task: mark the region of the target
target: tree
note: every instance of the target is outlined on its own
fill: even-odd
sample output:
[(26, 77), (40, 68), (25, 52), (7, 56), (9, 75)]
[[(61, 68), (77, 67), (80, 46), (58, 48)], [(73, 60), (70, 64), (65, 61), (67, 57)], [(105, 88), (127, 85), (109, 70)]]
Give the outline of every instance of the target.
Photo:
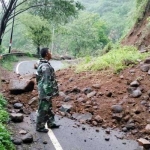
[(22, 21), (23, 23), (26, 27), (27, 32), (26, 33), (28, 34), (26, 34), (28, 38), (32, 40), (33, 44), (37, 47), (37, 54), (39, 54), (40, 50), (40, 46), (48, 46), (51, 41), (51, 35), (50, 26), (47, 20), (42, 19), (38, 16), (34, 16), (29, 14), (26, 14), (26, 16), (25, 14), (23, 18), (22, 16)]
[(82, 56), (94, 54), (96, 50), (101, 49), (107, 44), (109, 40), (108, 41), (107, 31), (105, 23), (101, 20), (98, 14), (93, 13), (82, 12), (79, 16), (79, 18), (74, 20), (74, 21), (66, 25), (61, 27), (58, 31), (59, 36), (57, 38), (56, 36), (56, 41), (57, 45), (59, 48), (60, 49), (72, 52), (73, 55), (76, 56)]
[[(19, 15), (19, 14), (32, 8), (33, 10), (33, 7), (35, 11), (37, 14), (40, 10), (40, 7), (43, 13), (45, 8), (46, 9), (50, 11), (48, 12), (55, 13), (59, 13), (60, 15), (64, 15), (68, 16), (68, 17), (72, 15), (76, 15), (77, 12), (81, 7), (80, 3), (76, 2), (73, 0), (37, 0), (9, 0), (6, 2), (5, 0), (1, 0), (0, 2), (2, 6), (0, 26), (0, 44), (1, 46), (3, 36), (5, 32), (5, 30), (9, 21), (14, 17), (13, 11), (16, 9), (17, 10), (15, 14), (15, 16)], [(36, 8), (38, 9), (36, 12)], [(50, 15), (53, 16), (53, 14)], [(22, 7), (23, 6), (25, 7)]]

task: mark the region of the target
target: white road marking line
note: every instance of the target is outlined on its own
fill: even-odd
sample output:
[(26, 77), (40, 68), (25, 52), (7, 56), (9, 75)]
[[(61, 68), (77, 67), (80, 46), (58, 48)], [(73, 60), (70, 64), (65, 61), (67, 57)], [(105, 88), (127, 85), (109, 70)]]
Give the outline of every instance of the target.
[(51, 129), (47, 128), (47, 124), (46, 123), (46, 127), (49, 131), (48, 130), (48, 135), (50, 138), (56, 150), (63, 150), (63, 149), (58, 141), (56, 137)]
[(16, 67), (16, 73), (19, 74), (19, 67), (22, 63), (27, 62), (29, 61), (23, 61), (19, 63), (18, 63)]

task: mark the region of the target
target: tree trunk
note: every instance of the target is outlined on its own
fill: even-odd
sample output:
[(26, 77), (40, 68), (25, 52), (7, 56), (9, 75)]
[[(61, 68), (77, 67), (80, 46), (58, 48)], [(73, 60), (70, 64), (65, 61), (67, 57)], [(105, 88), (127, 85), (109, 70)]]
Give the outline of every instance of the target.
[(40, 45), (38, 45), (37, 50), (37, 55), (40, 55)]

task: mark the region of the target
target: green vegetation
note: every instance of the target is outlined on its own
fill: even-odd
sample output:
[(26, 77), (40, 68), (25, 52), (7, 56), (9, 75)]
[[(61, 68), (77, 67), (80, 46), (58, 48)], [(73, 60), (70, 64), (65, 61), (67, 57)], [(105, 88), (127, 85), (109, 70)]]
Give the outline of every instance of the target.
[(104, 55), (102, 56), (91, 58), (90, 62), (89, 60), (88, 62), (87, 59), (76, 67), (76, 71), (78, 72), (83, 71), (93, 70), (94, 71), (101, 70), (105, 70), (109, 69), (116, 73), (120, 72), (122, 70), (128, 66), (126, 64), (130, 63), (133, 64), (138, 63), (138, 60), (146, 58), (149, 54), (149, 53), (142, 54), (134, 47), (130, 46), (126, 46), (124, 47), (118, 46), (118, 48), (114, 48), (110, 51)]
[(13, 70), (13, 62), (17, 62), (18, 60), (19, 59), (15, 56), (11, 55), (12, 56), (7, 56), (7, 59), (2, 59), (0, 62), (0, 63), (2, 66), (3, 67), (8, 70), (11, 71)]
[(8, 120), (9, 116), (5, 109), (6, 103), (6, 102), (3, 96), (0, 94), (0, 150), (15, 150), (14, 145), (12, 144), (9, 131), (6, 129), (6, 125), (5, 124)]

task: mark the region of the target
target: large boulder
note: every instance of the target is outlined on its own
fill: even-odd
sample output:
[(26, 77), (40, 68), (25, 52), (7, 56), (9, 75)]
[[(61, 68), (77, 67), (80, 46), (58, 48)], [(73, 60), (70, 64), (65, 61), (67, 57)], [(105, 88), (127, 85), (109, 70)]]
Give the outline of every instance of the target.
[(32, 91), (34, 88), (34, 82), (30, 80), (22, 79), (18, 80), (11, 80), (9, 84), (9, 89), (12, 94), (20, 94), (20, 93)]

